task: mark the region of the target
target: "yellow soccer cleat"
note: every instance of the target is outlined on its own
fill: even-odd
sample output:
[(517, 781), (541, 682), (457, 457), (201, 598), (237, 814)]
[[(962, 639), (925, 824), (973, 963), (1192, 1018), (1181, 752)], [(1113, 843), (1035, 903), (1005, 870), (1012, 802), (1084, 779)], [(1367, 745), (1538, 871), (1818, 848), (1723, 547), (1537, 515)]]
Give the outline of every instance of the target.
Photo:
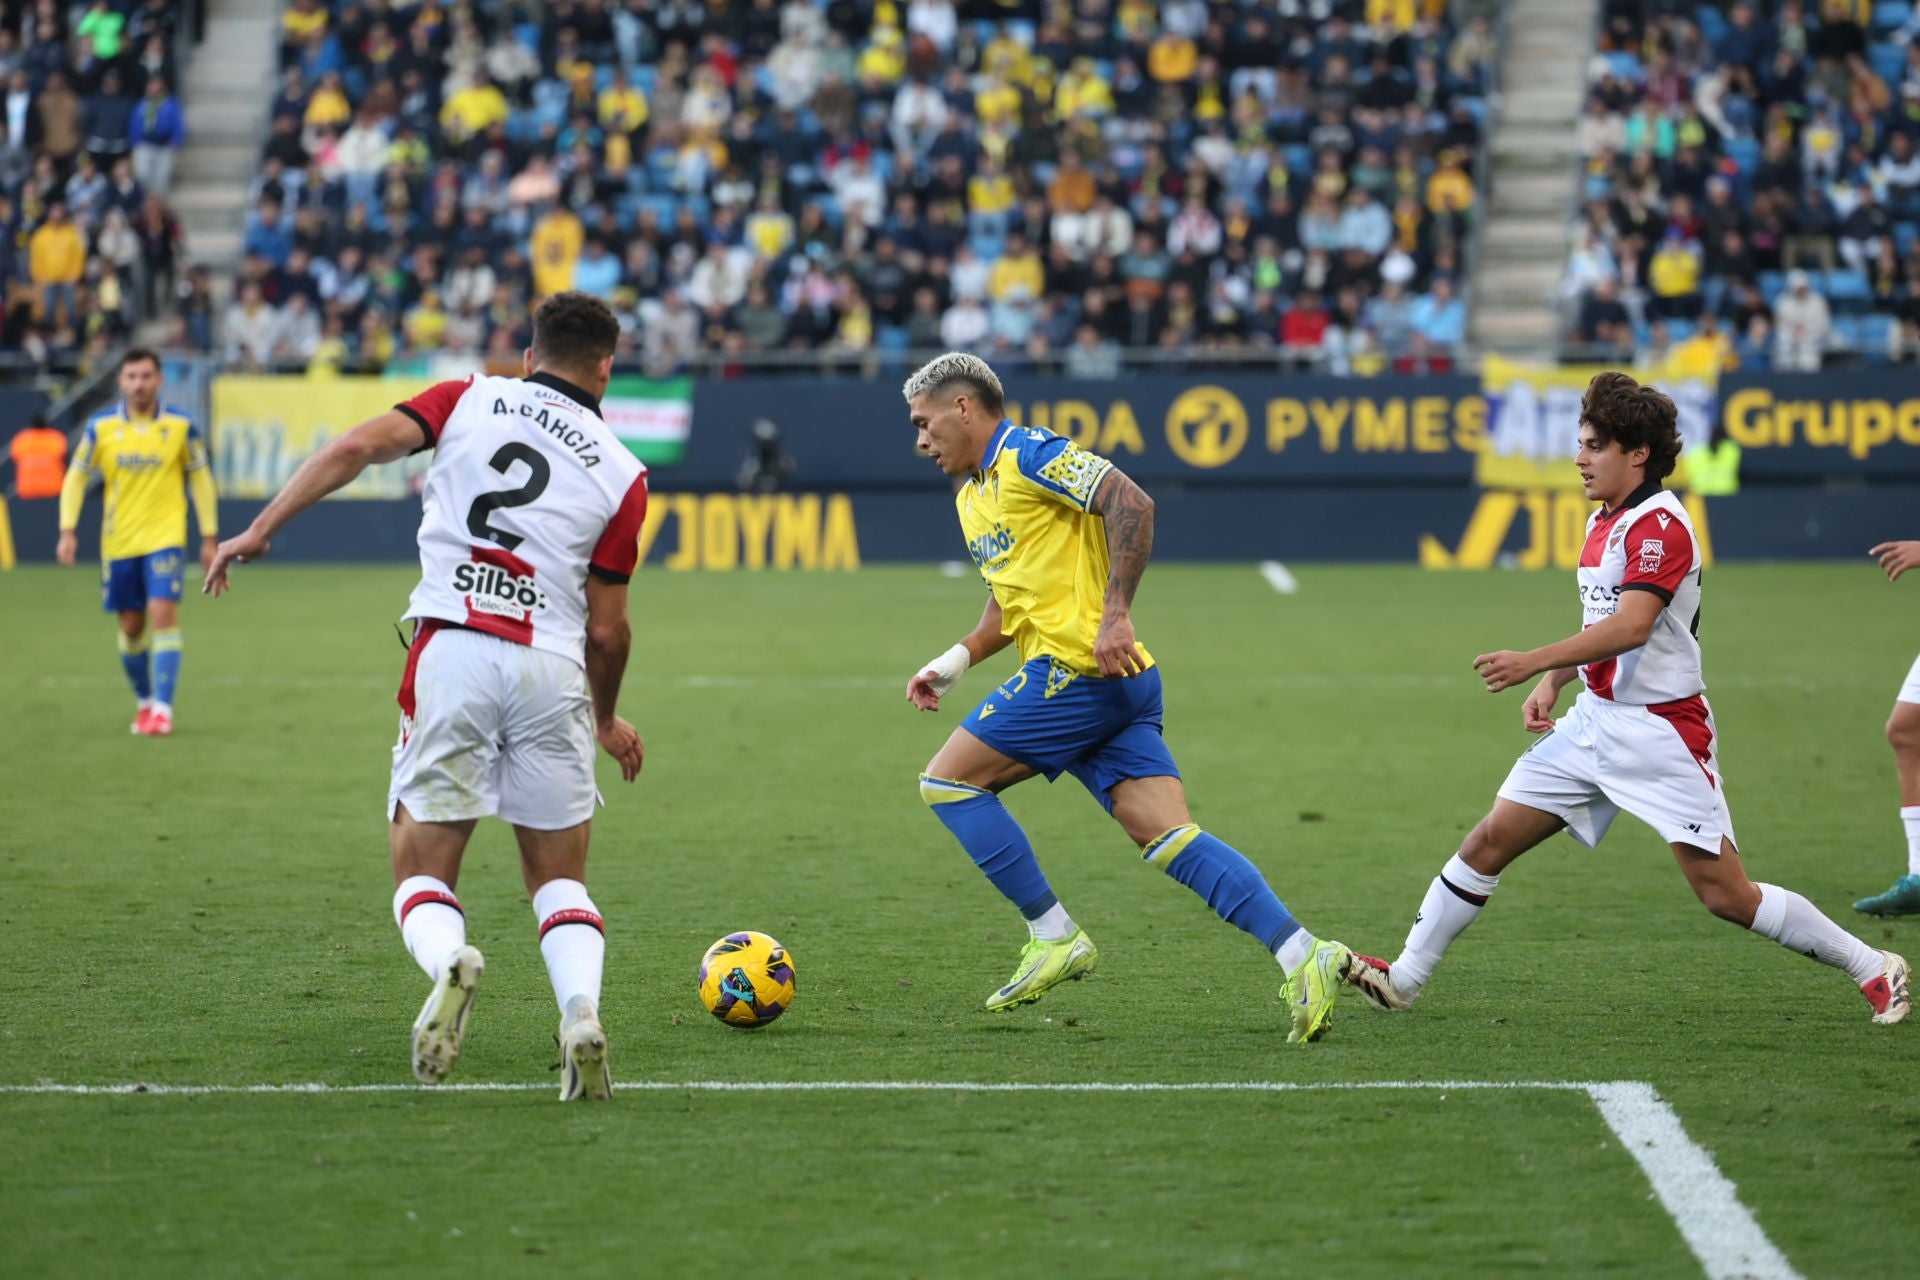
[(986, 999), (985, 1006), (988, 1010), (1002, 1010), (1037, 1000), (1049, 989), (1060, 982), (1078, 979), (1095, 968), (1099, 952), (1083, 929), (1070, 938), (1056, 941), (1032, 939), (1022, 948), (1019, 964), (1009, 982)]
[(1353, 953), (1345, 946), (1336, 942), (1317, 940), (1301, 965), (1288, 975), (1281, 995), (1289, 1005), (1292, 1021), (1288, 1043), (1307, 1043), (1321, 1038), (1331, 1027), (1332, 1015), (1340, 984), (1347, 976), (1354, 962)]

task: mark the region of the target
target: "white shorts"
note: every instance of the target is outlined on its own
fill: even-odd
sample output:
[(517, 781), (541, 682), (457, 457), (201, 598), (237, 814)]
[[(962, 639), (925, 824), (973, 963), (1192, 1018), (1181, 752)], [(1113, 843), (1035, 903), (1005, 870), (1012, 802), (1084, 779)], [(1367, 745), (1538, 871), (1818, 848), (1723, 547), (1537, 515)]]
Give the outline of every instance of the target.
[(1902, 702), (1920, 704), (1920, 658), (1916, 658), (1905, 679), (1896, 700)]
[(1498, 792), (1499, 797), (1561, 817), (1572, 837), (1589, 848), (1596, 847), (1622, 810), (1649, 824), (1667, 843), (1691, 845), (1718, 855), (1723, 838), (1737, 848), (1717, 764), (1712, 716), (1703, 696), (1667, 706), (1665, 716), (1643, 706), (1613, 703), (1582, 691), (1570, 712), (1518, 759)]
[(400, 735), (394, 750), (388, 810), (390, 820), (401, 803), (420, 821), (453, 822), (495, 815), (512, 824), (542, 830), (567, 829), (591, 818), (598, 795), (594, 779), (595, 746), (590, 699), (582, 668), (565, 657), (472, 630), (422, 623), (402, 685)]

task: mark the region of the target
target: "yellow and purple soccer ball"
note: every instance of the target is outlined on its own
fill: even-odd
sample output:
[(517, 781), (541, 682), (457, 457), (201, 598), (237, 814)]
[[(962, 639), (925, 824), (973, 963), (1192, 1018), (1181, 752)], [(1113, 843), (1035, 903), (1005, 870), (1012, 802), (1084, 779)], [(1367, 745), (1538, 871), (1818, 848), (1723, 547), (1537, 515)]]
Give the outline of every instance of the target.
[(768, 1025), (787, 1010), (795, 994), (795, 969), (791, 955), (772, 937), (754, 930), (731, 933), (713, 944), (702, 958), (698, 972), (699, 993), (702, 1003), (713, 1016), (734, 1027), (751, 1028)]

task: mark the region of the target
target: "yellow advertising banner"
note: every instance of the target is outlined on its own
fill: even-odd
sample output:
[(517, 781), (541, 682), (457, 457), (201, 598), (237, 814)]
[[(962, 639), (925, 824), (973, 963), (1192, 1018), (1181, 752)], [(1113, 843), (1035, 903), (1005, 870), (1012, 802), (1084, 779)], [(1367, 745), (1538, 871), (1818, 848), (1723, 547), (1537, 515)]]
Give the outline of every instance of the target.
[[(1558, 366), (1530, 365), (1489, 354), (1482, 361), (1482, 385), (1488, 404), (1488, 447), (1476, 459), (1476, 480), (1482, 487), (1521, 490), (1580, 490), (1580, 480), (1572, 461), (1578, 436), (1581, 399), (1591, 378), (1609, 368), (1601, 365)], [(1659, 388), (1675, 401), (1681, 435), (1687, 447), (1708, 442), (1717, 414), (1717, 370), (1690, 367), (1678, 358), (1659, 368), (1632, 368), (1626, 371), (1639, 381)]]
[[(221, 496), (239, 499), (263, 499), (272, 497), (301, 463), (336, 437), (433, 384), (434, 379), (352, 377), (321, 379), (260, 376), (227, 376), (214, 379), (211, 396), (213, 467)], [(424, 453), (400, 461), (371, 468), (333, 497), (364, 500), (406, 498), (418, 492), (431, 455)]]

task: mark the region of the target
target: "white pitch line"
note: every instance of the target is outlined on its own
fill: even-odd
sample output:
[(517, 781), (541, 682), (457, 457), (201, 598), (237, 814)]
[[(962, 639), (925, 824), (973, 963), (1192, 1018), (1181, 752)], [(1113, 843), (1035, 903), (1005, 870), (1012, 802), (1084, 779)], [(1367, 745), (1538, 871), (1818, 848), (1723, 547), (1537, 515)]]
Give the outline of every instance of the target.
[(1602, 1115), (1651, 1182), (1655, 1192), (1711, 1280), (1799, 1280), (1799, 1273), (1765, 1234), (1749, 1210), (1737, 1198), (1735, 1185), (1724, 1175), (1708, 1153), (1689, 1138), (1673, 1108), (1645, 1082), (1619, 1081), (1586, 1086)]
[[(1483, 1081), (1279, 1082), (1251, 1081), (1202, 1082), (742, 1081), (621, 1081), (620, 1091), (805, 1092), (1133, 1093), (1296, 1092), (1384, 1090), (1518, 1090), (1587, 1091), (1600, 1086), (1576, 1082), (1530, 1081), (1493, 1082)], [(485, 1082), (428, 1086), (395, 1082), (342, 1085), (315, 1082), (283, 1084), (64, 1084), (0, 1085), (0, 1094), (197, 1096), (211, 1094), (326, 1094), (495, 1092), (552, 1089), (553, 1083)]]
[[(1462, 1092), (1522, 1090), (1587, 1093), (1618, 1140), (1638, 1164), (1709, 1280), (1802, 1280), (1798, 1272), (1771, 1241), (1708, 1153), (1689, 1138), (1676, 1112), (1648, 1083), (1633, 1081), (1589, 1082), (1544, 1081), (1136, 1082), (722, 1081), (624, 1081), (622, 1092), (829, 1092), (1129, 1094), (1352, 1092), (1373, 1090)], [(529, 1092), (553, 1089), (553, 1083), (458, 1083), (431, 1087), (400, 1083), (337, 1085), (316, 1082), (293, 1084), (0, 1084), (0, 1095), (146, 1096), (372, 1094)]]
[(1299, 586), (1297, 580), (1283, 564), (1276, 560), (1262, 561), (1258, 569), (1263, 577), (1279, 594), (1290, 595), (1297, 593)]

